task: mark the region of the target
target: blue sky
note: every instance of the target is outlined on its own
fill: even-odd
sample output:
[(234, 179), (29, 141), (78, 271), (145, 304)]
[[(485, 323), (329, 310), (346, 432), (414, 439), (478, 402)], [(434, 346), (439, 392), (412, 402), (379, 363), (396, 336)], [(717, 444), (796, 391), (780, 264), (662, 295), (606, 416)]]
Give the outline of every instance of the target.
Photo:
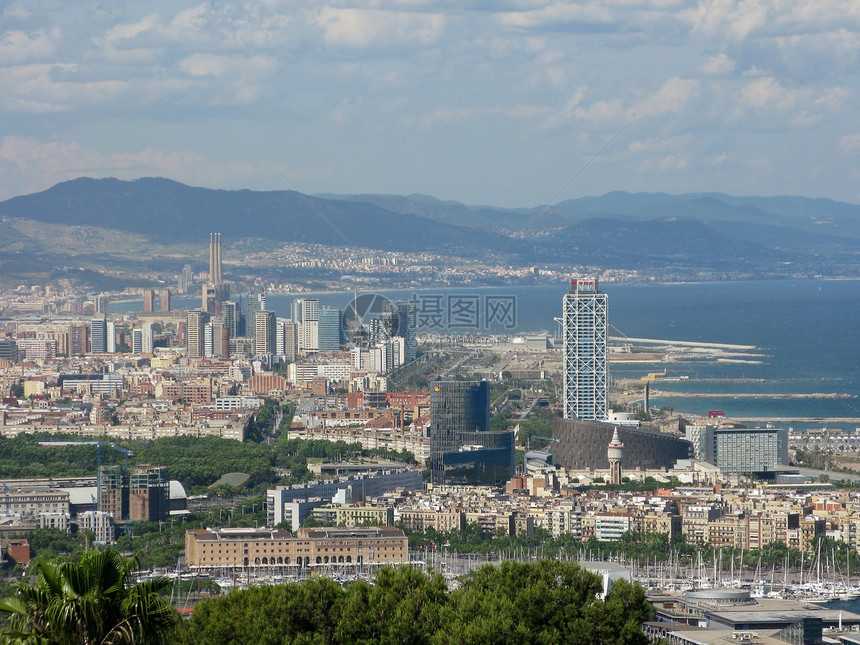
[(587, 3), (528, 0), (433, 0), (202, 2), (39, 1), (0, 2), (0, 199), (45, 189), (57, 182), (80, 176), (133, 178), (160, 175), (194, 185), (219, 188), (294, 189), (307, 193), (423, 193), (467, 203), (519, 207), (616, 190), (817, 196), (860, 203), (860, 3), (855, 0), (601, 0)]

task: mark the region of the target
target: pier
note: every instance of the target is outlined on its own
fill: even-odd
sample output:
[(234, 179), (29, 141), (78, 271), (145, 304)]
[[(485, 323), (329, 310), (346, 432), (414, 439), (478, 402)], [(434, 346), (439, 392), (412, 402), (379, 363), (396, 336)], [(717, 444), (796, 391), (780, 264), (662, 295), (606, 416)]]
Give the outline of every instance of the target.
[(856, 395), (844, 393), (726, 393), (698, 392), (678, 392), (658, 391), (651, 389), (651, 399), (662, 398), (695, 398), (718, 399), (728, 398), (743, 399), (849, 399), (856, 398)]
[(718, 343), (687, 341), (670, 340), (628, 337), (620, 336), (611, 336), (609, 340), (615, 342), (631, 343), (635, 344), (668, 346), (681, 347), (687, 347), (745, 352), (760, 349), (756, 346)]
[(732, 416), (729, 420), (735, 422), (761, 424), (769, 423), (782, 425), (796, 423), (829, 425), (832, 424), (860, 424), (860, 417), (804, 417), (800, 418), (796, 417), (768, 417)]

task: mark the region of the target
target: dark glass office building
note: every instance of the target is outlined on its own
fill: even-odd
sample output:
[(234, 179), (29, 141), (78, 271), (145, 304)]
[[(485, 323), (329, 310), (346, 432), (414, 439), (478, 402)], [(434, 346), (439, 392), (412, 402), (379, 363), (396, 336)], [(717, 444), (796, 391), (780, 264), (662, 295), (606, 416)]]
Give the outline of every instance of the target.
[(432, 384), (430, 417), (431, 463), (434, 481), (438, 483), (500, 483), (512, 477), (514, 466), (513, 434), (509, 432), (490, 432), (489, 395), (489, 383), (485, 381), (478, 382), (456, 381), (439, 381)]

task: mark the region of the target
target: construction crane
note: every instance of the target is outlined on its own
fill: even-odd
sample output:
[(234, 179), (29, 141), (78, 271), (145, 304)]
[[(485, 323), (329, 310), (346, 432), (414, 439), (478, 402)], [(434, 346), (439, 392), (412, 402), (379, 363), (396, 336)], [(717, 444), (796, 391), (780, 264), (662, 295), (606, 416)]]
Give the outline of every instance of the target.
[(113, 442), (80, 442), (83, 443), (94, 443), (97, 447), (97, 510), (102, 511), (101, 500), (101, 460), (102, 456), (101, 449), (102, 445), (106, 445), (124, 454), (125, 458), (125, 470), (128, 471), (129, 467), (129, 457), (133, 455), (133, 451), (122, 447)]
[[(129, 457), (134, 455), (133, 451), (122, 447), (114, 442), (92, 441), (62, 440), (64, 441), (48, 441), (38, 442), (42, 445), (57, 447), (62, 447), (66, 445), (95, 445), (97, 449), (97, 495), (96, 506), (97, 510), (101, 510), (101, 480), (102, 446), (108, 446), (124, 454), (125, 458), (125, 470), (129, 470)], [(8, 506), (8, 492), (7, 494), (7, 508)]]
[(531, 435), (527, 441), (527, 451), (530, 450), (530, 443), (531, 439), (541, 439), (546, 441), (550, 444), (544, 452), (552, 453), (552, 443), (558, 442), (558, 440), (551, 437), (540, 436), (536, 435)]

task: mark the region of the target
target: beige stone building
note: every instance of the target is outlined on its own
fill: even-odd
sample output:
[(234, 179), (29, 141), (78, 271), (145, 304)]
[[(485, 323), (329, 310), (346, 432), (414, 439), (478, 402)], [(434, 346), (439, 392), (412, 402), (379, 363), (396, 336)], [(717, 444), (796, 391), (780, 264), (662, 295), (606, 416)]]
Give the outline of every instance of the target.
[(211, 569), (227, 567), (257, 567), (290, 566), (304, 568), (331, 565), (379, 564), (392, 565), (409, 563), (408, 540), (402, 530), (390, 527), (372, 527), (328, 528), (301, 528), (294, 538), (288, 531), (273, 529), (237, 528), (191, 530), (186, 532), (186, 563), (193, 569)]

